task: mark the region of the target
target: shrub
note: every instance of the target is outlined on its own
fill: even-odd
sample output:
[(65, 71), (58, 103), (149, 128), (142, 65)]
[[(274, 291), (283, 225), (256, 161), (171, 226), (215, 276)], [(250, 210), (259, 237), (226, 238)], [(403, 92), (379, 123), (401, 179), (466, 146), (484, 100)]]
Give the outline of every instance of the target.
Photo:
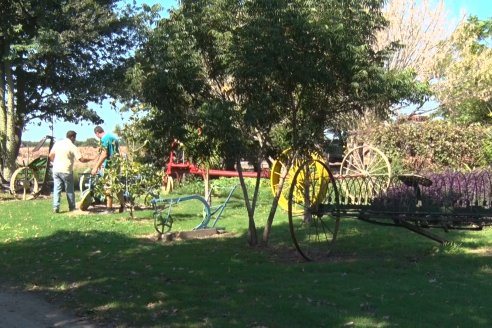
[(368, 141), (382, 150), (391, 160), (396, 172), (403, 171), (409, 172), (440, 171), (447, 169), (461, 170), (486, 166), (492, 158), (492, 138), (487, 128), (477, 124), (466, 126), (459, 125), (444, 121), (434, 120), (420, 123), (410, 122), (387, 124), (380, 124), (358, 132), (356, 139)]

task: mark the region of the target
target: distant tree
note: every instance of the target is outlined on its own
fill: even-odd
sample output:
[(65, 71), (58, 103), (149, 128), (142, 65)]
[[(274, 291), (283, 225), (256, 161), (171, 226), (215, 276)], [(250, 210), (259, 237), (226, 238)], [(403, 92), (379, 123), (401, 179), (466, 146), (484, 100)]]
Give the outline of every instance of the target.
[(388, 22), (388, 26), (376, 33), (376, 38), (375, 49), (379, 51), (391, 47), (395, 50), (389, 55), (386, 66), (390, 69), (412, 69), (416, 74), (416, 78), (422, 81), (428, 81), (433, 77), (435, 57), (443, 46), (443, 42), (449, 37), (459, 23), (452, 21), (443, 0), (389, 0), (384, 7), (383, 14)]
[(446, 48), (436, 56), (436, 82), (435, 86), (436, 96), (440, 103), (439, 113), (453, 121), (467, 124), (475, 122), (492, 122), (492, 47), (491, 43), (492, 31), (492, 19), (482, 20), (472, 16), (458, 27), (446, 44)]
[(100, 142), (99, 141), (98, 139), (94, 138), (89, 138), (82, 142), (81, 141), (81, 145), (87, 147), (99, 147)]
[[(388, 0), (381, 11), (388, 24), (375, 32), (376, 40), (372, 45), (375, 51), (388, 53), (384, 66), (389, 70), (406, 71), (409, 79), (414, 79), (426, 85), (427, 91), (422, 90), (422, 101), (416, 103), (413, 98), (393, 106), (392, 112), (397, 115), (403, 110), (412, 108), (412, 112), (406, 114), (420, 114), (436, 110), (437, 106), (431, 108), (422, 106), (432, 97), (432, 91), (431, 81), (434, 76), (436, 56), (444, 47), (446, 40), (459, 23), (452, 20), (443, 0)], [(364, 110), (363, 115), (357, 116), (341, 114), (335, 130), (344, 144), (349, 142), (347, 131), (359, 131), (384, 121), (388, 117), (380, 116), (373, 108), (369, 107)]]

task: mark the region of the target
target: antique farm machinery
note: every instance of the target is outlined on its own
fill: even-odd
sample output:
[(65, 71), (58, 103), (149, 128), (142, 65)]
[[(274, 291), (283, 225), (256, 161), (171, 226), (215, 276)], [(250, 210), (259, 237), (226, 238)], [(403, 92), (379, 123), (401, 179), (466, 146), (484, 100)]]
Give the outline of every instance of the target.
[[(339, 176), (358, 176), (363, 177), (368, 176), (375, 177), (385, 185), (380, 187), (388, 187), (391, 176), (391, 167), (388, 159), (381, 151), (374, 147), (368, 146), (357, 146), (348, 151), (340, 163), (331, 163), (332, 166), (339, 166)], [(288, 158), (292, 155), (290, 150), (286, 150), (273, 164), (271, 170), (264, 169), (260, 173), (260, 177), (270, 179), (272, 192), (275, 195), (280, 185), (281, 177), (285, 175), (285, 181), (280, 195), (279, 204), (284, 210), (288, 210), (289, 195), (293, 174), (300, 164), (297, 160), (288, 170)], [(204, 176), (205, 172), (203, 169), (186, 160), (183, 152), (176, 147), (172, 148), (166, 168), (166, 185), (168, 191), (172, 191), (174, 181), (180, 181), (188, 174)], [(172, 222), (170, 212), (166, 212), (159, 204), (165, 204), (165, 208), (170, 210), (173, 205), (185, 200), (196, 199), (198, 195), (173, 198), (157, 198), (153, 200), (155, 224), (156, 230), (161, 234), (169, 229)], [(209, 170), (208, 173), (210, 177), (235, 177), (239, 176), (238, 171), (218, 170)], [(243, 177), (257, 177), (257, 172), (243, 172)], [(372, 192), (370, 189), (375, 187), (367, 184), (366, 189), (363, 193), (367, 196)], [(324, 163), (323, 155), (312, 155), (312, 158)], [(226, 201), (223, 206), (226, 204), (231, 194), (229, 194)], [(202, 202), (207, 203), (203, 198)]]
[[(238, 177), (240, 172), (231, 170), (211, 169), (206, 170), (187, 160), (185, 156), (184, 151), (180, 149), (178, 143), (174, 142), (171, 147), (168, 161), (165, 167), (165, 172), (163, 184), (167, 192), (171, 192), (174, 187), (174, 183), (180, 183), (188, 175), (192, 175), (203, 176), (207, 173), (211, 177)], [(257, 172), (247, 171), (243, 171), (243, 177), (254, 178), (257, 176)], [(267, 169), (262, 169), (260, 173), (260, 178), (270, 178), (270, 171)]]
[[(25, 200), (35, 198), (41, 194), (50, 193), (50, 163), (47, 155), (40, 156), (29, 162), (29, 149), (28, 152), (27, 163), (23, 162), (14, 172), (10, 180), (10, 184), (9, 185), (11, 194), (16, 198)], [(37, 152), (49, 139), (48, 150), (48, 154), (54, 144), (54, 137), (47, 135), (39, 141), (37, 145), (33, 148), (32, 153)]]
[(346, 218), (351, 217), (370, 223), (387, 226), (402, 227), (443, 244), (446, 240), (441, 236), (430, 231), (431, 228), (439, 228), (447, 232), (451, 230), (480, 230), (484, 227), (492, 225), (492, 172), (486, 170), (466, 173), (452, 172), (433, 173), (424, 175), (412, 174), (391, 175), (391, 170), (386, 157), (378, 150), (369, 146), (361, 146), (351, 150), (352, 156), (345, 160), (338, 175), (333, 174), (332, 170), (323, 160), (313, 156), (295, 161), (290, 170), (285, 174), (288, 192), (284, 195), (287, 206), (291, 236), (298, 253), (307, 260), (316, 260), (327, 256), (333, 247), (342, 221)]
[[(332, 162), (325, 160), (325, 156), (318, 153), (314, 153), (310, 155), (311, 159), (326, 163), (330, 168), (331, 172), (336, 171), (335, 177), (340, 178), (351, 176), (354, 177), (370, 177), (377, 178), (383, 185), (378, 187), (389, 186), (392, 173), (391, 166), (389, 160), (383, 152), (376, 147), (365, 145), (360, 145), (354, 147), (347, 151), (341, 162)], [(275, 195), (280, 185), (281, 177), (285, 175), (285, 180), (279, 200), (279, 206), (286, 211), (288, 207), (289, 193), (293, 175), (295, 170), (301, 163), (296, 159), (289, 170), (287, 163), (292, 155), (292, 150), (287, 150), (273, 163), (270, 178), (272, 193)], [(372, 186), (368, 184), (363, 192), (366, 195), (370, 194)]]

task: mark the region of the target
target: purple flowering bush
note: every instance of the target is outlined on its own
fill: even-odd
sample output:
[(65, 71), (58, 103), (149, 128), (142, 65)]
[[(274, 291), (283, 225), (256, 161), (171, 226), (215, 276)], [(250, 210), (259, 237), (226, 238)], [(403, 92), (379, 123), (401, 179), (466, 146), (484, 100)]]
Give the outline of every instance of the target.
[(453, 171), (446, 171), (438, 173), (431, 173), (422, 175), (433, 183), (429, 186), (419, 185), (420, 191), (420, 203), (418, 207), (417, 192), (415, 185), (406, 184), (397, 177), (393, 177), (389, 188), (375, 196), (372, 201), (370, 206), (372, 210), (403, 212), (412, 212), (416, 211), (434, 213), (467, 213), (492, 211), (492, 171), (481, 170), (464, 173)]

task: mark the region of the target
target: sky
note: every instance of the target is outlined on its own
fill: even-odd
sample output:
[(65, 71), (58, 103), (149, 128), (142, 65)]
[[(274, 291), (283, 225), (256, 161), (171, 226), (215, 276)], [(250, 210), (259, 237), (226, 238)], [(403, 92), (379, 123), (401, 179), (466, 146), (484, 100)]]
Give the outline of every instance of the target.
[[(455, 20), (459, 18), (464, 14), (477, 16), (481, 19), (486, 19), (492, 17), (492, 0), (444, 0), (445, 6), (450, 13), (451, 19)], [(82, 122), (78, 124), (69, 123), (59, 120), (55, 120), (53, 126), (53, 136), (57, 139), (61, 139), (65, 137), (65, 133), (69, 130), (73, 130), (77, 132), (77, 139), (80, 141), (95, 137), (93, 131), (94, 125), (89, 122)], [(122, 127), (128, 118), (128, 114), (118, 112), (111, 109), (107, 102), (102, 105), (93, 105), (91, 108), (95, 109), (104, 121), (101, 125), (106, 131), (110, 132), (114, 130), (116, 126)], [(50, 123), (36, 121), (28, 124), (25, 129), (23, 136), (23, 141), (37, 141), (47, 135), (51, 135), (51, 130)], [(168, 9), (177, 5), (178, 0), (137, 0), (137, 4), (145, 3), (151, 5), (158, 3), (164, 8), (163, 15), (166, 15)]]

